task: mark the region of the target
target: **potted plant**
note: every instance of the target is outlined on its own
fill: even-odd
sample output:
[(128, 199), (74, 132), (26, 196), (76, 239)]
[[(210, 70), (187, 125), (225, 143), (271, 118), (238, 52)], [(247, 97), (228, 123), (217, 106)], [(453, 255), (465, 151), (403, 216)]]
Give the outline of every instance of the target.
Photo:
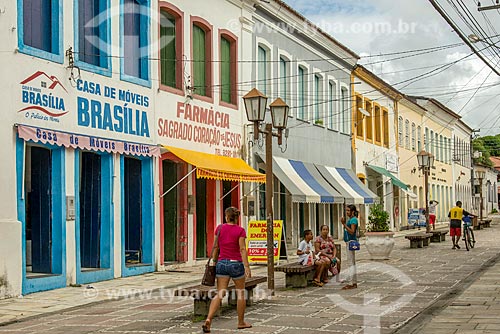
[(394, 240), (393, 238), (394, 232), (390, 231), (389, 217), (389, 213), (385, 211), (382, 204), (377, 203), (372, 205), (370, 208), (370, 213), (368, 217), (368, 222), (365, 245), (370, 255), (371, 259), (377, 260), (384, 259), (388, 259), (391, 252), (394, 246)]

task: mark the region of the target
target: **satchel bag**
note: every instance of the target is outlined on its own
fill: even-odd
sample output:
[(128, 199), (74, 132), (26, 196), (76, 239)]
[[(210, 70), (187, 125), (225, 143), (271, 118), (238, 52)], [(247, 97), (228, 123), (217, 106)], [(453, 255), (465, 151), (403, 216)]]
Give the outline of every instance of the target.
[[(215, 241), (214, 244), (212, 248), (211, 255), (209, 258), (205, 267), (205, 271), (202, 280), (201, 284), (207, 286), (213, 286), (215, 285), (216, 273), (216, 265), (211, 265), (210, 262), (212, 260), (215, 248)], [(221, 227), (218, 232), (217, 235), (217, 243), (220, 233)]]
[(348, 247), (350, 251), (359, 251), (360, 249), (360, 245), (358, 241), (356, 240), (351, 240), (350, 242), (349, 240)]

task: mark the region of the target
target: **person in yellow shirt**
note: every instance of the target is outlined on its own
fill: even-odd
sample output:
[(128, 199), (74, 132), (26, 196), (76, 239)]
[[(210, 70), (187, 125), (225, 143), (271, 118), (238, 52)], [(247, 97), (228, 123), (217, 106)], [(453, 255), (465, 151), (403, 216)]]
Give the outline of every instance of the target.
[(457, 200), (456, 206), (451, 209), (448, 215), (450, 219), (450, 235), (452, 239), (453, 245), (452, 249), (461, 249), (457, 242), (460, 240), (462, 219), (465, 216), (474, 216), (462, 208), (462, 202)]

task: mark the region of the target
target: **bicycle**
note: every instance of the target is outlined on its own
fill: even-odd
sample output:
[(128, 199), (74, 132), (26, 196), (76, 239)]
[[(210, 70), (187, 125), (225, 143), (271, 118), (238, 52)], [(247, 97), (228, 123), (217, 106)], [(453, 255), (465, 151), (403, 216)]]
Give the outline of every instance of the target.
[(475, 247), (475, 240), (471, 221), (470, 217), (465, 217), (463, 218), (464, 224), (464, 231), (463, 240), (465, 244), (467, 251)]

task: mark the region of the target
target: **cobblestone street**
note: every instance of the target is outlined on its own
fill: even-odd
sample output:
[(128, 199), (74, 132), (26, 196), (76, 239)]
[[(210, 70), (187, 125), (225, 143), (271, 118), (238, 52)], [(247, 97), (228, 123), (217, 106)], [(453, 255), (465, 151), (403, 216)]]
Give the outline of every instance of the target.
[[(369, 261), (364, 247), (359, 253), (358, 262), (359, 289), (344, 291), (338, 283), (331, 282), (321, 288), (291, 289), (284, 288), (284, 274), (276, 273), (277, 290), (275, 297), (268, 297), (263, 283), (256, 291), (257, 303), (247, 309), (246, 318), (254, 327), (243, 332), (248, 333), (302, 333), (307, 332), (330, 333), (497, 333), (500, 329), (498, 318), (500, 307), (499, 264), (495, 265), (500, 249), (497, 241), (500, 234), (500, 225), (494, 223), (491, 228), (476, 232), (477, 245), (470, 253), (464, 249), (452, 250), (449, 238), (443, 243), (434, 243), (422, 249), (410, 249), (408, 239), (398, 237), (390, 260), (377, 262)], [(201, 319), (192, 316), (193, 304), (190, 298), (172, 297), (171, 288), (182, 285), (189, 286), (199, 281), (200, 272), (159, 273), (130, 280), (116, 280), (94, 284), (93, 289), (79, 288), (69, 288), (31, 295), (21, 299), (5, 300), (0, 302), (0, 311), (3, 321), (22, 318), (33, 313), (37, 316), (0, 327), (0, 333), (70, 333), (74, 334), (93, 333), (201, 333)], [(236, 331), (236, 311), (225, 305), (223, 315), (214, 320), (212, 332), (230, 333)], [(143, 291), (139, 296), (107, 301), (111, 297), (119, 293), (121, 289)], [(53, 311), (45, 315), (39, 299), (43, 296), (46, 308)], [(264, 275), (266, 268), (255, 267), (252, 273)]]

